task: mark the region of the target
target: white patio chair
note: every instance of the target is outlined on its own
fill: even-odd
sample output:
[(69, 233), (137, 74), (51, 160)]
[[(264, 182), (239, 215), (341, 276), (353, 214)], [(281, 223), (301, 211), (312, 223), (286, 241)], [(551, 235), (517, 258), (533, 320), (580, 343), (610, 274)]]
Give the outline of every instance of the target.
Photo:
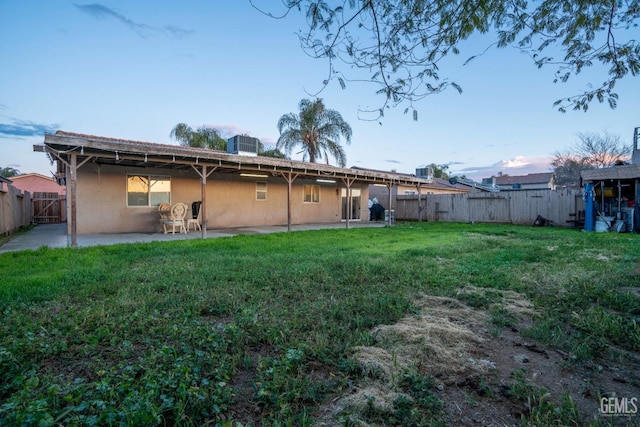
[(175, 203), (171, 208), (169, 216), (163, 220), (163, 226), (164, 234), (168, 234), (167, 227), (171, 227), (172, 231), (172, 234), (175, 234), (176, 226), (180, 232), (185, 234), (187, 233), (185, 225), (185, 218), (188, 207), (185, 203)]

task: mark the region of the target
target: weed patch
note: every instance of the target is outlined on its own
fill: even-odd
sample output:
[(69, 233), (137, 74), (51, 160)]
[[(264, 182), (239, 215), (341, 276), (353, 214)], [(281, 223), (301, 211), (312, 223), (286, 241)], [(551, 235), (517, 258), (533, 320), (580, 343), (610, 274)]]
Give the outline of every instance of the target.
[[(0, 425), (41, 425), (114, 424), (141, 425), (314, 425), (323, 421), (353, 426), (360, 421), (372, 424), (437, 425), (446, 419), (441, 388), (463, 387), (469, 402), (500, 398), (502, 389), (493, 383), (493, 363), (475, 354), (478, 347), (490, 347), (491, 341), (474, 333), (479, 324), (498, 335), (516, 329), (526, 336), (567, 355), (567, 369), (596, 366), (634, 366), (640, 347), (638, 327), (640, 300), (637, 291), (640, 239), (635, 235), (606, 235), (561, 229), (490, 225), (424, 223), (372, 229), (328, 230), (75, 249), (48, 249), (0, 254), (0, 313)], [(523, 381), (520, 400), (533, 399), (526, 417), (533, 424), (544, 425), (551, 410), (542, 391), (526, 388)], [(553, 411), (564, 414), (555, 418), (570, 423), (574, 418), (569, 399), (566, 404), (554, 402)], [(625, 380), (630, 387), (640, 382), (631, 369)]]

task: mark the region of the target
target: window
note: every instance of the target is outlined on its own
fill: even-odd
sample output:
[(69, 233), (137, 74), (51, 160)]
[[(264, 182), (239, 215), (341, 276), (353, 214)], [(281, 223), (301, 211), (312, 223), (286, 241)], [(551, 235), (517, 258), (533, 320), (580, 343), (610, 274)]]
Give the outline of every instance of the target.
[(317, 185), (304, 185), (303, 191), (304, 197), (303, 199), (304, 203), (320, 203), (320, 187)]
[(162, 203), (170, 203), (170, 198), (171, 186), (170, 177), (164, 176), (130, 175), (127, 178), (127, 206), (156, 206)]
[(257, 181), (256, 184), (256, 199), (259, 200), (267, 200), (267, 182), (261, 181)]

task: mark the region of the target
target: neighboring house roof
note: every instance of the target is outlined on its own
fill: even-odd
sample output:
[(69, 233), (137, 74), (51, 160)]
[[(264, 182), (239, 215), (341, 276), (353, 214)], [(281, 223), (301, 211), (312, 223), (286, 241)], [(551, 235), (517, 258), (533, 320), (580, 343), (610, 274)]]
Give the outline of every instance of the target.
[[(429, 183), (422, 185), (422, 189), (428, 191), (429, 189), (440, 190), (446, 190), (460, 192), (469, 192), (471, 187), (473, 187), (473, 185), (460, 182), (453, 184), (448, 180), (440, 178), (433, 178), (429, 180)], [(350, 169), (353, 169), (365, 171), (382, 172), (382, 171), (373, 169), (363, 168), (354, 166)], [(401, 173), (396, 174), (408, 177), (417, 177), (413, 174)], [(484, 189), (485, 186), (478, 184), (478, 188)]]
[(12, 184), (12, 180), (4, 177), (0, 176), (0, 181), (1, 183)]
[(277, 175), (286, 174), (317, 178), (329, 178), (371, 183), (391, 183), (395, 185), (408, 185), (429, 184), (430, 180), (406, 174), (360, 169), (348, 169), (325, 164), (305, 162), (259, 156), (243, 156), (210, 149), (162, 144), (112, 138), (61, 131), (54, 134), (45, 134), (44, 146), (38, 145), (34, 146), (34, 151), (44, 151), (58, 159), (68, 163), (72, 157), (72, 153), (76, 155), (78, 167), (88, 160), (100, 164), (146, 167), (169, 167), (177, 169), (189, 169), (206, 165), (217, 172), (235, 174), (246, 172)]
[(469, 190), (468, 186), (458, 184), (452, 185), (448, 180), (441, 178), (434, 178), (431, 187), (438, 189), (446, 190), (463, 191), (468, 192)]
[(16, 176), (12, 178), (13, 182), (13, 186), (23, 191), (27, 191), (31, 193), (39, 192), (54, 193), (62, 195), (66, 193), (65, 187), (58, 184), (56, 181), (49, 177), (36, 173), (29, 173)]
[(499, 188), (493, 187), (495, 186), (480, 183), (470, 180), (462, 178), (454, 178), (449, 179), (449, 183), (453, 182), (456, 184), (452, 184), (457, 188), (464, 189), (468, 191), (478, 191), (478, 190), (486, 192), (500, 192)]
[(535, 184), (547, 184), (552, 181), (553, 176), (553, 172), (547, 173), (537, 173), (519, 176), (501, 176), (495, 177), (495, 181), (497, 186), (510, 186), (516, 184), (526, 185)]

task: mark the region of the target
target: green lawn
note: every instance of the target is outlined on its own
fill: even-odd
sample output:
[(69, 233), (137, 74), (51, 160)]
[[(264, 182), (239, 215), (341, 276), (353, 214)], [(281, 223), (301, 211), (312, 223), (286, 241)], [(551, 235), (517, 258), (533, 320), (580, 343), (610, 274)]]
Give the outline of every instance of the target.
[[(392, 227), (313, 231), (75, 249), (48, 249), (0, 254), (0, 425), (235, 425), (253, 423), (264, 425), (313, 425), (321, 407), (366, 379), (367, 373), (352, 360), (353, 347), (372, 345), (371, 328), (393, 323), (418, 311), (415, 301), (422, 295), (453, 297), (475, 309), (492, 309), (495, 332), (517, 321), (492, 304), (500, 302), (500, 291), (510, 290), (526, 295), (537, 311), (526, 335), (571, 355), (570, 363), (578, 366), (640, 352), (640, 300), (632, 287), (640, 287), (640, 235), (584, 233), (569, 229), (435, 223), (411, 224)], [(441, 422), (441, 407), (428, 372), (408, 370), (396, 387), (412, 399), (397, 403), (393, 414), (369, 413), (366, 421), (385, 425), (427, 425)], [(483, 294), (459, 293), (466, 285), (490, 290)], [(340, 422), (347, 426), (355, 416), (347, 414)]]

